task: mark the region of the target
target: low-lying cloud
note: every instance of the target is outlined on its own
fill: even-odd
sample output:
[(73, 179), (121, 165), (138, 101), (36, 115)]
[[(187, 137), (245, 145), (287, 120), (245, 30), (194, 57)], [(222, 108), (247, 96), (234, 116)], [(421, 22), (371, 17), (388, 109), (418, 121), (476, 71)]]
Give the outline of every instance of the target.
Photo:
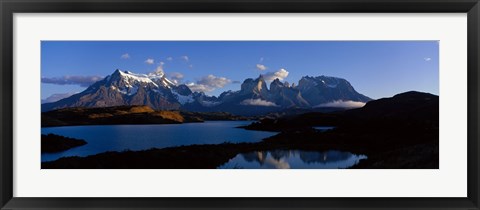
[(287, 77), (288, 77), (289, 73), (287, 70), (282, 68), (282, 69), (279, 70), (275, 72), (269, 72), (263, 75), (265, 80), (268, 81), (272, 81), (278, 78), (281, 82), (282, 81)]
[(173, 82), (176, 84), (177, 84), (181, 83), (184, 77), (185, 76), (181, 73), (177, 72), (171, 72), (173, 73), (169, 73), (170, 78), (172, 81)]
[(170, 78), (180, 80), (184, 78), (184, 75), (182, 73), (176, 72), (171, 72), (170, 74)]
[(315, 106), (316, 108), (327, 107), (345, 108), (358, 108), (362, 107), (367, 103), (355, 101), (346, 101), (338, 100), (336, 101), (330, 102), (322, 104)]
[(61, 77), (52, 77), (50, 78), (46, 77), (42, 77), (41, 80), (42, 83), (50, 84), (63, 85), (79, 85), (83, 87), (87, 87), (94, 83), (103, 79), (103, 77), (99, 76), (65, 76)]
[(193, 91), (200, 92), (210, 92), (216, 89), (221, 88), (230, 83), (231, 83), (231, 80), (224, 77), (219, 77), (212, 75), (208, 75), (193, 83), (190, 83), (186, 85)]
[(256, 106), (263, 106), (278, 107), (277, 103), (276, 105), (275, 103), (260, 99), (246, 99), (240, 103), (241, 105)]

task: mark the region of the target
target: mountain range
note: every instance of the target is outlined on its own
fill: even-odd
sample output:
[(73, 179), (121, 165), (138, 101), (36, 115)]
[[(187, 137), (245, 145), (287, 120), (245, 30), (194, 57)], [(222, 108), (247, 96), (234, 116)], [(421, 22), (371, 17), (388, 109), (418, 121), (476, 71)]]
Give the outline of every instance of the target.
[(114, 73), (91, 85), (84, 91), (55, 102), (42, 104), (42, 112), (71, 107), (105, 107), (131, 105), (145, 105), (157, 110), (181, 110), (203, 112), (221, 111), (239, 115), (257, 115), (289, 108), (313, 108), (335, 106), (342, 102), (356, 102), (362, 104), (371, 100), (370, 98), (357, 92), (347, 80), (341, 78), (325, 76), (314, 77), (308, 76), (301, 77), (297, 85), (275, 79), (269, 85), (261, 74), (257, 79), (247, 78), (241, 85), (241, 89), (236, 91), (229, 90), (222, 93), (218, 96), (209, 96), (202, 92), (193, 92), (186, 84), (177, 84), (169, 80), (163, 72), (147, 74), (138, 74), (128, 71), (121, 71), (117, 69)]

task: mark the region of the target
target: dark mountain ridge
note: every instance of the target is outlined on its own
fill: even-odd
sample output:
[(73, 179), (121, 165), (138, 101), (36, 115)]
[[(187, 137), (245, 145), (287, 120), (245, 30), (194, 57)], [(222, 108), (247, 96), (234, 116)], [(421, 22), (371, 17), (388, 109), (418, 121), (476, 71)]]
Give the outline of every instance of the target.
[(315, 112), (302, 113), (298, 115), (294, 115), (277, 118), (266, 118), (256, 123), (246, 126), (247, 129), (258, 130), (280, 131), (291, 130), (296, 130), (300, 128), (306, 128), (314, 126), (323, 126), (354, 127), (360, 129), (370, 126), (375, 125), (375, 129), (379, 129), (384, 127), (401, 126), (407, 125), (411, 127), (415, 125), (421, 125), (424, 127), (438, 128), (439, 118), (439, 97), (432, 94), (413, 91), (402, 93), (389, 98), (384, 98), (367, 102), (366, 105), (360, 108), (327, 113)]

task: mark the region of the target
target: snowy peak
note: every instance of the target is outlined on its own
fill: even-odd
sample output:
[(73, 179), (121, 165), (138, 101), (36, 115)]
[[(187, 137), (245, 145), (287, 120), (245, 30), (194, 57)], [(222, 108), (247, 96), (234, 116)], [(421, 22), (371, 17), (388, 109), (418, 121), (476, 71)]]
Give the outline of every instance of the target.
[(49, 110), (68, 107), (102, 107), (126, 105), (147, 105), (156, 110), (171, 109), (179, 109), (181, 105), (194, 102), (192, 91), (185, 85), (176, 85), (167, 79), (163, 72), (158, 72), (150, 74), (139, 74), (128, 71), (122, 71), (117, 68), (112, 74), (88, 87), (85, 91), (60, 101), (42, 106), (44, 110)]
[(162, 72), (157, 72), (148, 74), (137, 74), (130, 71), (122, 71), (118, 69), (114, 72), (114, 73), (106, 78), (110, 83), (115, 83), (122, 80), (124, 85), (129, 86), (137, 85), (141, 84), (146, 87), (147, 86), (152, 85), (156, 87), (161, 87), (170, 88), (176, 86), (176, 84), (167, 79), (165, 74)]
[(333, 88), (337, 88), (338, 85), (345, 87), (351, 86), (349, 82), (347, 80), (340, 78), (337, 77), (323, 76), (324, 75), (316, 77), (305, 76), (301, 78), (297, 87), (297, 88), (301, 90), (305, 90), (310, 89), (316, 87)]
[(167, 79), (165, 74), (162, 72), (154, 72), (156, 73), (151, 73), (148, 75), (148, 79), (149, 78), (157, 84), (157, 85), (165, 87), (170, 88), (174, 86), (176, 86), (176, 84)]
[(118, 85), (117, 87), (125, 86), (128, 87), (135, 86), (140, 84), (144, 85), (148, 85), (159, 86), (151, 80), (147, 75), (143, 74), (136, 74), (132, 72), (128, 71), (121, 71), (117, 69), (113, 74), (107, 77), (107, 83), (109, 83), (112, 85)]
[(342, 78), (333, 77), (327, 76), (321, 76), (314, 77), (306, 76), (301, 78), (297, 87), (300, 91), (304, 99), (312, 106), (316, 106), (324, 104), (329, 102), (336, 101), (346, 101), (367, 102), (371, 100), (370, 98), (358, 93), (348, 81)]
[(100, 81), (100, 84), (93, 84), (94, 88), (90, 88), (89, 92), (93, 91), (103, 86), (108, 89), (118, 92), (125, 95), (131, 96), (136, 94), (139, 89), (145, 88), (150, 89), (155, 89), (159, 86), (146, 76), (148, 75), (140, 74), (136, 74), (132, 72), (128, 71), (121, 71), (117, 69), (112, 75), (108, 76), (102, 81)]

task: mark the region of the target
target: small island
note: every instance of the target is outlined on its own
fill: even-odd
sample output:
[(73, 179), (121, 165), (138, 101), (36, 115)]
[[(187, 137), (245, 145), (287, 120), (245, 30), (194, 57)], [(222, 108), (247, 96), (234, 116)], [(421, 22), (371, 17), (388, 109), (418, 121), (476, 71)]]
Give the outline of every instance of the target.
[(60, 152), (76, 147), (82, 146), (88, 143), (85, 140), (72, 138), (53, 134), (48, 134), (46, 135), (42, 134), (41, 137), (41, 152), (44, 153), (51, 153)]

